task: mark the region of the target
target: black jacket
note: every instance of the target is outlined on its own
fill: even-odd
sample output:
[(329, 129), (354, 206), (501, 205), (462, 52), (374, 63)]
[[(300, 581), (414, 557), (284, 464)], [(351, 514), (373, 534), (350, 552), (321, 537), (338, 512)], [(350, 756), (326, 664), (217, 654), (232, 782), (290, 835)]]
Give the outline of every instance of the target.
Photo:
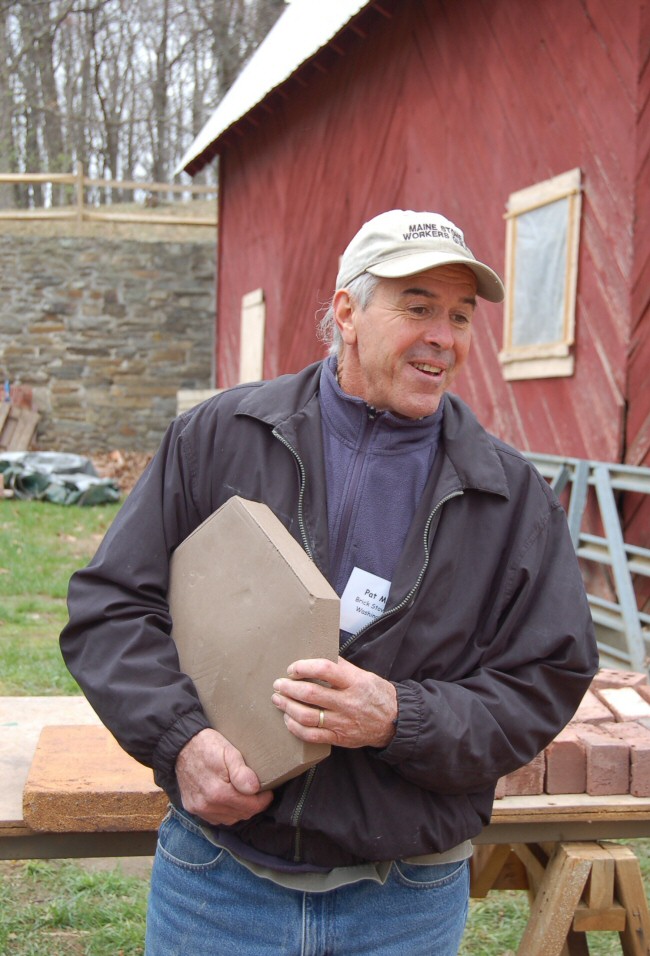
[[(342, 647), (342, 655), (360, 667), (374, 671), (397, 685), (399, 711), (395, 738), (385, 750), (336, 748), (316, 769), (281, 786), (267, 812), (235, 826), (239, 837), (262, 851), (327, 866), (443, 851), (478, 833), (489, 820), (496, 779), (531, 760), (571, 718), (597, 668), (597, 652), (584, 587), (562, 509), (542, 477), (522, 455), (487, 433), (460, 399), (446, 395), (441, 446), (395, 573), (385, 613)], [(320, 362), (295, 375), (227, 390), (173, 422), (156, 456), (125, 503), (90, 566), (72, 576), (69, 594), (70, 621), (60, 637), (64, 658), (95, 709), (129, 754), (154, 769), (156, 781), (180, 804), (174, 761), (183, 744), (207, 724), (191, 680), (179, 671), (166, 599), (169, 555), (196, 526), (233, 495), (267, 503), (327, 575), (328, 539), (318, 387)]]

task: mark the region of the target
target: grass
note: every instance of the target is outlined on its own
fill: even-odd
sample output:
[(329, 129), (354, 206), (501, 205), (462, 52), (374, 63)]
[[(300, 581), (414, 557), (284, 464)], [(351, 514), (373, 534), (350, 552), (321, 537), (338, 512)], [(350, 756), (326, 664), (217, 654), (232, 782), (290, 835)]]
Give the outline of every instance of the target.
[[(66, 619), (65, 597), (69, 575), (91, 557), (120, 506), (112, 505), (91, 508), (61, 507), (47, 503), (0, 500), (0, 696), (80, 693), (78, 687), (68, 673), (58, 651), (58, 635)], [(97, 871), (79, 862), (65, 861), (0, 862), (0, 956), (142, 956), (148, 878), (125, 875), (118, 860), (112, 869)], [(511, 956), (517, 949), (530, 912), (525, 892), (497, 891), (482, 900), (471, 900), (468, 924), (459, 956)], [(617, 933), (591, 933), (587, 935), (591, 956), (620, 956), (620, 945)], [(650, 839), (630, 842), (639, 858), (646, 888), (650, 886)]]
[(143, 952), (144, 919), (148, 880), (126, 875), (118, 867), (104, 872), (87, 871), (83, 866), (70, 862), (51, 863), (31, 861), (4, 865), (0, 892), (0, 952), (5, 956), (116, 956), (140, 956)]
[[(79, 694), (79, 688), (65, 667), (58, 648), (58, 636), (67, 618), (65, 599), (71, 573), (89, 561), (118, 510), (119, 505), (82, 508), (7, 499), (0, 501), (0, 696)], [(118, 860), (108, 871), (69, 861), (0, 862), (0, 956), (142, 956), (148, 879), (124, 874)]]
[(63, 664), (56, 639), (67, 619), (65, 600), (69, 578), (73, 571), (86, 563), (95, 551), (118, 509), (119, 504), (88, 508), (59, 506), (42, 502), (29, 502), (9, 499), (0, 502), (0, 674), (0, 694), (5, 696), (22, 695), (77, 694), (79, 689)]

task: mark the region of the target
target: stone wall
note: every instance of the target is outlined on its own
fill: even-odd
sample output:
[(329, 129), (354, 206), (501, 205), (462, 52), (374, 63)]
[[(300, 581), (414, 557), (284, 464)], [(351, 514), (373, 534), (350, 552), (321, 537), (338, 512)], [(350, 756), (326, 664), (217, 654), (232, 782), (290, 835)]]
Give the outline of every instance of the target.
[(153, 451), (175, 413), (177, 389), (211, 387), (214, 307), (215, 242), (151, 241), (69, 236), (36, 237), (13, 234), (0, 235), (0, 373), (13, 384), (20, 383), (33, 388), (34, 406), (42, 414), (35, 444), (42, 450), (76, 451), (83, 454), (114, 449)]

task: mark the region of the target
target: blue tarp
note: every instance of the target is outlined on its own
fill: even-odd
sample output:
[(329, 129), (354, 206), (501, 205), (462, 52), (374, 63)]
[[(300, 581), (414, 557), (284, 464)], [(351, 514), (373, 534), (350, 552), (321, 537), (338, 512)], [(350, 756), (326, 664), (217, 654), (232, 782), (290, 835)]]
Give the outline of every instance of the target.
[(0, 471), (3, 475), (5, 488), (13, 490), (15, 497), (26, 500), (41, 500), (63, 505), (74, 505), (87, 506), (120, 501), (120, 489), (113, 479), (99, 477), (90, 459), (70, 453), (44, 452), (0, 452)]

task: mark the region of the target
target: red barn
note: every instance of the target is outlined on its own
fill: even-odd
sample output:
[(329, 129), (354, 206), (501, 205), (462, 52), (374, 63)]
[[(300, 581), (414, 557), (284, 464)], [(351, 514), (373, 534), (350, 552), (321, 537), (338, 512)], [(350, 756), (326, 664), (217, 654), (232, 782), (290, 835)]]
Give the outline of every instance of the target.
[[(316, 315), (332, 295), (340, 252), (363, 221), (388, 208), (437, 210), (460, 225), (473, 252), (505, 274), (508, 294), (505, 305), (481, 304), (476, 318), (472, 356), (456, 387), (487, 428), (522, 450), (601, 461), (650, 466), (650, 30), (650, 4), (645, 0), (354, 0), (293, 0), (195, 141), (181, 165), (192, 175), (218, 155), (220, 190), (215, 368), (218, 385), (295, 370), (324, 353), (315, 333)], [(647, 495), (643, 506), (627, 501), (631, 537), (648, 548)], [(247, 336), (265, 312), (265, 320), (247, 344), (248, 363), (239, 364), (242, 316), (253, 317)]]
[(462, 226), (474, 253), (505, 272), (506, 208), (511, 194), (578, 168), (582, 201), (579, 236), (572, 375), (508, 379), (500, 355), (504, 348), (504, 307), (481, 304), (471, 360), (458, 388), (490, 430), (523, 449), (633, 464), (650, 464), (650, 389), (647, 385), (650, 349), (650, 7), (644, 0), (385, 0), (378, 2), (293, 0), (194, 144), (183, 164), (192, 174), (218, 154), (220, 191), (216, 355), (217, 384), (230, 385), (239, 379), (240, 314), (243, 295), (261, 288), (267, 308), (263, 371), (265, 377), (296, 369), (323, 353), (314, 333), (315, 314), (331, 295), (341, 249), (364, 220), (390, 207), (438, 210)]

